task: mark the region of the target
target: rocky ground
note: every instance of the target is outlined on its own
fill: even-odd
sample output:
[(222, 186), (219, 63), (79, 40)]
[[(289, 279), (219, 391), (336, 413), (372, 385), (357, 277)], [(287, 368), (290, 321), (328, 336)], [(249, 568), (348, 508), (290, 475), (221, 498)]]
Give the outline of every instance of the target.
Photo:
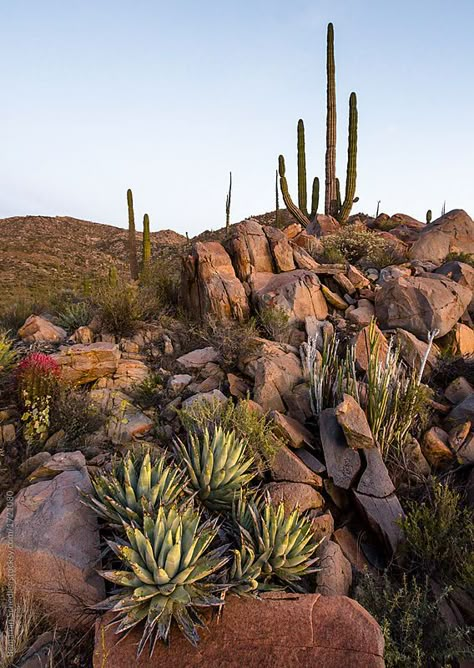
[[(226, 232), (206, 233), (189, 244), (175, 238), (183, 257), (180, 284), (159, 312), (148, 309), (146, 321), (134, 318), (132, 309), (112, 320), (103, 298), (77, 294), (72, 302), (76, 318), (62, 318), (51, 308), (32, 313), (0, 350), (0, 443), (2, 450), (0, 537), (0, 580), (10, 583), (12, 554), (18, 591), (32, 595), (48, 616), (48, 624), (34, 628), (9, 666), (57, 665), (225, 666), (465, 666), (472, 657), (474, 523), (471, 515), (474, 507), (474, 222), (463, 210), (454, 210), (427, 226), (407, 216), (353, 217), (346, 227), (321, 214), (304, 230), (284, 214), (274, 228), (274, 214), (246, 220)], [(90, 608), (113, 594), (111, 583), (96, 571), (121, 568), (105, 542), (122, 531), (97, 504), (83, 502), (93, 493), (93, 481), (110, 474), (113, 463), (146, 446), (157, 460), (166, 459), (186, 469), (175, 441), (189, 442), (220, 425), (248, 443), (254, 478), (235, 487), (249, 494), (256, 489), (274, 509), (281, 505), (287, 517), (300, 517), (317, 560), (314, 574), (302, 556), (289, 565), (290, 543), (260, 557), (273, 565), (261, 571), (248, 555), (248, 570), (227, 566), (217, 578), (226, 601), (220, 615), (204, 614), (207, 625), (197, 650), (192, 648), (173, 622), (170, 647), (158, 641), (151, 659), (146, 651), (135, 659), (143, 623), (118, 645), (109, 617)], [(237, 511), (208, 503), (227, 464), (222, 454), (207, 486), (188, 472), (195, 503), (206, 518), (219, 518), (220, 532), (213, 540), (231, 558), (248, 543), (228, 532)], [(140, 286), (111, 283), (108, 294), (120, 292), (117, 311), (151, 286), (143, 276)], [(107, 253), (125, 269), (125, 232), (109, 229)], [(83, 247), (84, 257), (105, 261), (97, 226), (92, 225)], [(28, 377), (37, 405), (26, 404), (20, 389), (33, 356), (33, 370)], [(48, 224), (73, 234), (74, 220), (48, 219)], [(302, 579), (288, 580), (281, 574), (301, 563)], [(33, 217), (22, 232), (35, 238)], [(3, 231), (15, 228), (12, 220), (0, 222)], [(23, 261), (39, 270), (34, 256)], [(55, 377), (46, 390), (40, 379)], [(263, 590), (277, 584), (279, 591)]]

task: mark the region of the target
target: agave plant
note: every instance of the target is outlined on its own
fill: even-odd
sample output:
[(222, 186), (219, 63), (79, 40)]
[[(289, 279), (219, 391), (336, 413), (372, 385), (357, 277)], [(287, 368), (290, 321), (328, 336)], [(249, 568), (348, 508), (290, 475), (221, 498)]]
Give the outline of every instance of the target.
[(100, 575), (122, 588), (97, 607), (117, 613), (112, 624), (118, 624), (116, 634), (128, 631), (145, 619), (143, 633), (136, 652), (139, 656), (149, 641), (151, 655), (158, 640), (168, 641), (171, 623), (173, 618), (186, 638), (195, 646), (199, 641), (198, 627), (205, 626), (196, 608), (223, 605), (223, 599), (220, 595), (227, 587), (216, 582), (217, 575), (230, 557), (224, 555), (227, 545), (207, 551), (218, 532), (217, 520), (202, 521), (199, 513), (190, 506), (179, 511), (175, 505), (168, 508), (160, 507), (154, 520), (147, 512), (143, 517), (143, 531), (134, 524), (125, 526), (127, 540), (119, 543), (109, 542), (110, 547), (125, 565), (126, 570), (103, 571)]
[[(239, 530), (241, 541), (241, 547), (239, 556), (234, 553), (234, 562), (230, 575), (237, 579), (237, 592), (244, 589), (246, 579), (249, 587), (247, 591), (272, 589), (282, 585), (289, 585), (298, 590), (297, 582), (303, 577), (316, 571), (315, 564), (318, 560), (314, 555), (321, 541), (316, 541), (310, 520), (296, 508), (286, 516), (284, 502), (274, 505), (267, 496), (257, 498), (241, 494), (233, 503), (233, 519)], [(256, 580), (259, 586), (254, 586)]]
[(230, 510), (236, 492), (249, 483), (256, 474), (251, 469), (254, 461), (252, 457), (246, 455), (247, 441), (243, 439), (238, 439), (233, 431), (226, 432), (220, 427), (216, 427), (211, 435), (208, 429), (204, 430), (202, 439), (196, 434), (190, 433), (187, 446), (177, 438), (175, 442), (175, 449), (185, 464), (192, 484), (202, 502), (209, 508), (216, 511), (223, 511)]
[(122, 459), (115, 461), (111, 471), (103, 471), (92, 477), (94, 494), (85, 497), (85, 503), (95, 510), (100, 516), (117, 525), (122, 525), (122, 521), (131, 522), (140, 522), (145, 511), (153, 514), (158, 506), (172, 504), (184, 493), (186, 482), (184, 474), (176, 466), (168, 465), (164, 457), (157, 457), (152, 459), (148, 450), (144, 449), (137, 456), (129, 451)]

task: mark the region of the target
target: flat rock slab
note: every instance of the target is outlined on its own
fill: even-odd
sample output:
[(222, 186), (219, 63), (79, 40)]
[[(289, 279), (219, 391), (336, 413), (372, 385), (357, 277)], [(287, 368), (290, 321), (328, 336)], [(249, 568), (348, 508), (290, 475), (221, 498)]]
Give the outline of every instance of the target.
[(179, 366), (188, 370), (200, 370), (210, 362), (217, 362), (219, 358), (219, 353), (214, 348), (209, 346), (209, 347), (194, 350), (180, 357), (176, 360)]
[(106, 629), (107, 617), (97, 622), (93, 668), (108, 666), (116, 668), (156, 668), (164, 666), (171, 668), (304, 668), (314, 667), (335, 668), (384, 668), (384, 641), (380, 628), (373, 618), (355, 601), (343, 596), (325, 597), (315, 594), (302, 595), (273, 593), (264, 595), (263, 600), (229, 597), (219, 621), (214, 617), (207, 628), (202, 631), (200, 645), (195, 649), (173, 626), (170, 647), (158, 643), (152, 659), (144, 652), (140, 658), (136, 659), (136, 647), (142, 628), (135, 630), (122, 642), (118, 643), (113, 627)]
[(380, 452), (378, 448), (373, 448), (364, 450), (363, 455), (366, 463), (366, 467), (359, 481), (357, 488), (358, 492), (381, 498), (386, 497), (396, 491)]
[(324, 409), (320, 416), (320, 435), (328, 474), (332, 479), (335, 485), (343, 489), (350, 489), (361, 468), (361, 461), (359, 453), (355, 450), (348, 447), (344, 433), (342, 428), (338, 422), (335, 409)]
[(55, 360), (61, 368), (61, 375), (63, 380), (74, 385), (80, 385), (90, 383), (104, 377), (109, 377), (115, 374), (117, 370), (121, 354), (117, 345), (107, 342), (99, 342), (91, 344), (78, 344), (70, 346), (63, 346), (58, 354), (53, 356)]
[(393, 494), (384, 498), (379, 498), (356, 492), (354, 492), (355, 496), (363, 511), (370, 525), (374, 531), (385, 544), (391, 553), (395, 553), (402, 538), (403, 534), (401, 529), (398, 523), (400, 519), (404, 517), (404, 512), (397, 497)]
[(342, 428), (348, 445), (354, 449), (365, 448), (374, 448), (375, 444), (367, 418), (362, 408), (354, 398), (347, 394), (343, 394), (343, 400), (336, 408), (336, 417), (339, 424)]

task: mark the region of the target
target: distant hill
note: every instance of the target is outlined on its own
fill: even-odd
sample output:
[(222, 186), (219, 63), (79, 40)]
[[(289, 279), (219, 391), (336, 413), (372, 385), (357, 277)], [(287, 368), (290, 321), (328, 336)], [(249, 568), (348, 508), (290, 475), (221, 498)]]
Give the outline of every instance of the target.
[[(71, 217), (19, 216), (0, 220), (0, 303), (8, 303), (16, 296), (37, 297), (52, 289), (71, 287), (78, 284), (87, 276), (104, 275), (113, 263), (121, 273), (128, 271), (127, 230), (109, 225), (76, 219)], [(164, 230), (151, 233), (153, 253), (156, 257), (165, 249), (178, 249), (187, 243), (186, 237), (171, 230)], [(137, 232), (137, 241), (140, 252), (142, 234)]]

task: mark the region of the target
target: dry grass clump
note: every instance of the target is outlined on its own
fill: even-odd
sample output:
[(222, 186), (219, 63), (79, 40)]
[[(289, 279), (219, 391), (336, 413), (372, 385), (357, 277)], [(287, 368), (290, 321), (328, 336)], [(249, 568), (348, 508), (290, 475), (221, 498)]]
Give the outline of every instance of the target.
[(382, 268), (390, 265), (399, 263), (404, 260), (400, 252), (399, 244), (388, 240), (376, 232), (369, 230), (364, 224), (356, 223), (344, 227), (336, 233), (322, 237), (322, 241), (324, 249), (321, 259), (329, 263), (337, 263), (348, 262), (368, 267)]

